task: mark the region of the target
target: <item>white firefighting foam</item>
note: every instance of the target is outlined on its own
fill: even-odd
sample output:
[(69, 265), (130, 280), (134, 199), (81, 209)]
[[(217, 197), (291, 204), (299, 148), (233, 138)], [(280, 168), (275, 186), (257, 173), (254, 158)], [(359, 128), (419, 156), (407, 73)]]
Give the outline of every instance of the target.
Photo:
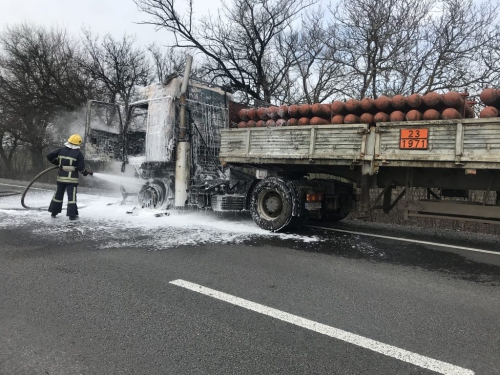
[[(223, 244), (238, 243), (258, 237), (271, 236), (303, 242), (320, 241), (319, 237), (267, 232), (261, 229), (248, 217), (236, 214), (224, 217), (211, 212), (169, 210), (169, 216), (156, 217), (157, 211), (136, 208), (131, 215), (126, 213), (134, 208), (133, 204), (120, 205), (121, 198), (104, 197), (79, 193), (78, 200), (80, 219), (76, 222), (70, 222), (63, 211), (56, 219), (52, 219), (46, 210), (25, 210), (21, 208), (19, 195), (0, 198), (0, 228), (23, 226), (26, 230), (41, 236), (68, 235), (82, 235), (101, 242), (100, 248), (135, 247), (146, 247), (152, 250), (158, 250), (186, 245)], [(25, 203), (31, 207), (48, 207), (53, 193), (42, 190), (29, 191)]]
[(172, 162), (173, 155), (175, 134), (174, 128), (176, 124), (175, 117), (175, 98), (180, 95), (180, 88), (183, 81), (179, 78), (175, 78), (166, 85), (155, 84), (142, 88), (139, 93), (139, 102), (144, 101), (148, 102), (146, 141), (145, 149), (146, 153), (145, 157), (148, 162)]
[(93, 172), (93, 178), (99, 179), (105, 181), (115, 184), (137, 189), (138, 190), (143, 184), (144, 186), (144, 181), (137, 178), (126, 177), (117, 175), (108, 174)]

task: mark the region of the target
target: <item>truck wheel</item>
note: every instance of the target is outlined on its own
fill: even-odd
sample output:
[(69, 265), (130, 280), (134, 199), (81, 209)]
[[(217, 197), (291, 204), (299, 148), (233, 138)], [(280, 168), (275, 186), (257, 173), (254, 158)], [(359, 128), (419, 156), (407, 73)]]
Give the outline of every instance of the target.
[(169, 195), (169, 186), (161, 180), (157, 179), (147, 183), (141, 187), (141, 189), (138, 195), (138, 200), (142, 207), (154, 209), (167, 208), (168, 203), (167, 199)]
[(296, 196), (296, 192), (291, 183), (287, 183), (281, 179), (277, 178), (268, 178), (259, 182), (255, 187), (251, 194), (250, 209), (252, 217), (256, 224), (263, 229), (275, 232), (281, 230), (286, 227), (297, 223), (299, 219), (293, 215), (293, 207)]

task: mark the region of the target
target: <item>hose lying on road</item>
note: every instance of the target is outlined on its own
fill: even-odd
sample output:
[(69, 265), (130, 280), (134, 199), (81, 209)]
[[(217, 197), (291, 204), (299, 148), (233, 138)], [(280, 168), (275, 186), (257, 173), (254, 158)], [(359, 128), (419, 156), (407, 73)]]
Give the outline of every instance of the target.
[(60, 168), (57, 166), (53, 166), (43, 171), (36, 176), (28, 185), (23, 192), (21, 198), (21, 202), (22, 206), (26, 209), (35, 210), (44, 210), (48, 209), (46, 207), (34, 208), (28, 207), (24, 202), (25, 197), (28, 191), (33, 184), (43, 175), (51, 171)]

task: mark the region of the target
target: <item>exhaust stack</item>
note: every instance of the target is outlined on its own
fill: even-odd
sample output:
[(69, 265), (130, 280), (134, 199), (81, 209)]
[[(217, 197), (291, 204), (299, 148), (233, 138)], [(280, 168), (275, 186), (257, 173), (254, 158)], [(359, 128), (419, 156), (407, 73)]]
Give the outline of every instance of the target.
[(188, 199), (188, 195), (187, 190), (190, 184), (190, 148), (189, 139), (187, 135), (186, 118), (186, 96), (191, 68), (192, 62), (192, 56), (187, 56), (185, 71), (181, 88), (180, 99), (179, 133), (179, 138), (177, 148), (175, 178), (175, 207), (180, 208), (185, 206)]

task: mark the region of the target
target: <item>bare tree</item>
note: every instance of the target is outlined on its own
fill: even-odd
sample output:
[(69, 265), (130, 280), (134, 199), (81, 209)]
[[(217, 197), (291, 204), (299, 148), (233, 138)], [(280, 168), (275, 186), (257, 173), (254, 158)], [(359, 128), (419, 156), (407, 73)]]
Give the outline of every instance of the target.
[(136, 86), (145, 86), (151, 83), (152, 79), (152, 74), (150, 62), (144, 49), (135, 47), (135, 37), (128, 35), (124, 35), (121, 40), (116, 40), (109, 34), (101, 38), (92, 34), (90, 30), (83, 30), (83, 45), (86, 53), (80, 61), (80, 64), (89, 75), (101, 84), (101, 93), (106, 97), (109, 102), (114, 103), (121, 101), (127, 111), (132, 98), (135, 92)]
[(169, 76), (176, 75), (182, 75), (187, 57), (188, 51), (184, 50), (180, 51), (173, 47), (166, 47), (162, 48), (156, 44), (152, 44), (147, 47), (150, 54), (155, 75), (156, 82), (160, 83), (164, 83)]
[(482, 87), (492, 85), (490, 86), (496, 87), (500, 86), (500, 24), (496, 23), (491, 31), (491, 37), (489, 41), (481, 51), (481, 58), (480, 62), (485, 64), (487, 70), (490, 74), (485, 82)]
[(2, 167), (0, 170), (0, 175), (3, 177), (14, 177), (14, 173), (13, 160), (16, 152), (21, 143), (20, 138), (20, 127), (15, 122), (15, 117), (10, 116), (10, 114), (4, 111), (0, 105), (0, 159)]
[(140, 10), (152, 17), (143, 23), (165, 28), (173, 33), (176, 39), (175, 46), (197, 50), (206, 57), (205, 70), (214, 80), (221, 79), (230, 84), (234, 89), (243, 91), (250, 98), (270, 102), (281, 95), (280, 91), (289, 75), (293, 62), (293, 55), (287, 50), (282, 50), (287, 44), (279, 44), (279, 38), (293, 31), (293, 23), (304, 9), (315, 3), (318, 0), (233, 0), (230, 4), (223, 2), (216, 16), (205, 17), (200, 20), (194, 20), (193, 2), (189, 0), (187, 14), (181, 16), (173, 0), (134, 0)]
[(384, 93), (387, 82), (386, 73), (394, 70), (394, 61), (398, 61), (401, 54), (410, 48), (413, 40), (417, 37), (422, 20), (427, 17), (430, 7), (430, 1), (426, 0), (417, 2), (409, 0), (360, 0), (355, 2), (344, 0), (335, 8), (331, 10), (334, 21), (330, 26), (329, 38), (324, 42), (337, 52), (334, 58), (337, 63), (343, 65), (349, 75), (348, 79), (352, 84), (346, 88), (345, 94), (349, 96), (362, 97), (368, 96), (377, 97), (380, 93)]
[(334, 22), (330, 26), (330, 36), (325, 42), (337, 52), (333, 60), (343, 65), (350, 76), (351, 90), (347, 89), (344, 94), (357, 97), (400, 94), (436, 90), (465, 88), (487, 82), (492, 73), (481, 61), (485, 48), (494, 38), (491, 26), (497, 15), (497, 7), (489, 3), (477, 4), (472, 0), (446, 0), (435, 3), (427, 0), (417, 2), (410, 0), (362, 0), (351, 2), (346, 0), (341, 2), (333, 11)]
[(340, 56), (334, 45), (325, 43), (328, 37), (328, 33), (324, 26), (324, 12), (322, 8), (317, 8), (316, 10), (303, 16), (301, 29), (297, 31), (297, 35), (295, 39), (290, 40), (291, 45), (288, 50), (294, 53), (295, 63), (292, 70), (292, 80), (294, 84), (290, 86), (291, 96), (290, 102), (306, 102), (311, 104), (330, 100), (336, 95), (345, 91), (345, 87), (351, 84), (346, 76), (346, 70), (343, 64), (339, 63)]
[(426, 92), (434, 90), (470, 88), (479, 87), (490, 81), (493, 71), (483, 62), (481, 58), (492, 43), (497, 43), (499, 34), (492, 31), (491, 25), (495, 23), (498, 7), (488, 2), (479, 4), (471, 0), (443, 0), (432, 10), (438, 14), (428, 17), (421, 27), (419, 38), (406, 56), (404, 66), (401, 62), (397, 68), (401, 80), (401, 92)]
[(43, 166), (43, 151), (49, 140), (46, 129), (59, 113), (73, 111), (84, 104), (92, 87), (91, 83), (74, 62), (79, 52), (76, 43), (70, 39), (64, 30), (54, 28), (49, 30), (42, 28), (24, 24), (7, 28), (0, 36), (1, 51), (0, 62), (0, 101), (4, 117), (8, 119), (5, 125), (10, 127), (9, 135), (15, 139), (10, 145), (18, 145), (17, 141), (22, 141), (28, 145), (31, 156), (32, 167), (40, 170)]

